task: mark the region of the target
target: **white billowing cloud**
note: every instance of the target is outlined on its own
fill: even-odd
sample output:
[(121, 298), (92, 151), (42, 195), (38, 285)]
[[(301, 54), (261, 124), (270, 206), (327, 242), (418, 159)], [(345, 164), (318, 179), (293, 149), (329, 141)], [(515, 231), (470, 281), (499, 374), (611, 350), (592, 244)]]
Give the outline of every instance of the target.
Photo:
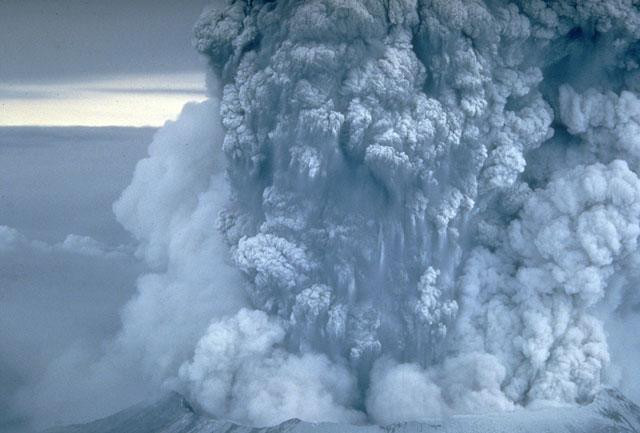
[[(170, 258), (172, 243), (179, 239), (176, 232), (190, 222), (195, 223), (195, 216), (200, 216), (197, 211), (203, 212), (206, 201), (202, 199), (210, 188), (214, 187), (212, 181), (219, 179), (224, 169), (224, 163), (216, 150), (222, 138), (222, 133), (218, 121), (217, 107), (214, 101), (208, 101), (201, 104), (192, 103), (185, 106), (177, 122), (167, 122), (166, 126), (158, 131), (148, 150), (150, 156), (142, 160), (137, 164), (132, 183), (122, 194), (121, 198), (114, 204), (114, 211), (118, 219), (140, 242), (139, 253), (154, 267), (166, 266)], [(225, 192), (224, 185), (220, 185), (220, 202)]]
[(433, 378), (417, 364), (398, 364), (388, 359), (382, 359), (377, 361), (376, 365), (372, 371), (372, 382), (369, 389), (369, 395), (367, 401), (367, 411), (371, 414), (375, 422), (384, 425), (405, 421), (424, 421), (443, 416), (445, 411), (440, 387), (433, 382)]
[(127, 246), (121, 245), (114, 248), (107, 245), (89, 236), (85, 236), (74, 234), (69, 234), (63, 241), (51, 244), (43, 241), (30, 239), (16, 229), (8, 226), (0, 225), (0, 253), (13, 253), (19, 250), (23, 251), (34, 250), (43, 253), (51, 253), (62, 252), (75, 255), (109, 258), (120, 258), (129, 254)]
[(95, 256), (112, 256), (116, 257), (125, 254), (125, 247), (120, 247), (111, 251), (109, 248), (102, 243), (88, 236), (83, 236), (71, 234), (65, 238), (63, 242), (59, 243), (55, 247), (65, 251), (84, 255)]
[(562, 85), (559, 90), (560, 118), (567, 127), (568, 132), (579, 136), (589, 143), (595, 146), (603, 155), (607, 155), (613, 146), (626, 154), (627, 158), (632, 158), (636, 162), (640, 157), (640, 97), (635, 93), (625, 90), (618, 95), (612, 91), (600, 92), (593, 88), (588, 89), (585, 93), (579, 94), (569, 85)]
[(604, 296), (605, 281), (614, 269), (613, 264), (622, 262), (617, 258), (626, 256), (636, 250), (640, 226), (640, 182), (636, 174), (630, 170), (626, 162), (617, 160), (606, 166), (599, 164), (576, 168), (551, 181), (545, 190), (534, 194), (525, 202), (521, 219), (512, 223), (509, 232), (509, 237), (512, 248), (530, 263), (536, 263), (518, 271), (525, 273), (519, 278), (523, 284), (533, 288), (543, 279), (560, 288), (568, 295), (576, 295), (585, 305), (592, 305)]
[(211, 413), (221, 417), (229, 416), (235, 420), (261, 425), (271, 425), (296, 417), (311, 421), (333, 420), (347, 422), (362, 421), (364, 415), (348, 407), (354, 402), (355, 390), (355, 381), (344, 367), (332, 363), (323, 355), (312, 354), (292, 355), (281, 348), (286, 333), (280, 325), (263, 312), (243, 309), (234, 316), (212, 323), (198, 344), (192, 361), (183, 365), (180, 370), (180, 377), (191, 391), (191, 395)]
[(4, 225), (0, 227), (0, 251), (5, 252), (10, 252), (17, 248), (20, 245), (28, 242), (26, 238), (17, 230), (13, 228)]
[(426, 421), (457, 413), (479, 413), (510, 410), (514, 410), (514, 403), (501, 391), (501, 386), (506, 376), (506, 370), (497, 357), (486, 353), (471, 352), (463, 355), (446, 359), (443, 364), (433, 368), (425, 369), (415, 363), (399, 364), (384, 358), (377, 361), (371, 373), (371, 384), (368, 391), (367, 410), (374, 421), (380, 424), (388, 424), (406, 421)]
[(220, 156), (221, 133), (217, 104), (213, 99), (203, 103), (186, 105), (177, 121), (168, 123), (158, 132), (149, 148), (149, 157), (138, 162), (131, 184), (113, 206), (118, 219), (140, 242), (138, 253), (156, 272), (141, 276), (138, 283), (139, 291), (124, 309), (122, 331), (116, 343), (128, 353), (139, 358), (146, 372), (160, 382), (172, 375), (189, 354), (213, 317), (235, 312), (242, 304), (242, 285), (235, 270), (228, 266), (226, 248), (217, 229), (216, 221), (227, 195), (227, 189), (224, 182), (224, 163)]
[(509, 226), (501, 248), (494, 252), (481, 248), (474, 251), (467, 263), (462, 286), (462, 315), (459, 329), (461, 348), (483, 348), (500, 359), (507, 369), (508, 375), (503, 385), (506, 394), (515, 401), (533, 400), (574, 401), (587, 401), (598, 388), (609, 360), (607, 345), (601, 323), (588, 313), (589, 308), (602, 299), (610, 277), (617, 271), (624, 271), (627, 259), (637, 250), (640, 231), (640, 180), (624, 161), (617, 160), (607, 165), (578, 166), (553, 178), (546, 188), (532, 192), (526, 200), (520, 214)]

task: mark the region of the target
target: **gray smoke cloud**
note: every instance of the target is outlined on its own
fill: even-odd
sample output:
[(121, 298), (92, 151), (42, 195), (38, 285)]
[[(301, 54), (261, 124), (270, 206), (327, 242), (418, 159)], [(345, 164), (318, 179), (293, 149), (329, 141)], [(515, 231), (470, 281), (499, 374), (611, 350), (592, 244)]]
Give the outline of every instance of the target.
[[(120, 222), (140, 240), (139, 253), (155, 271), (139, 279), (139, 295), (128, 304), (117, 346), (158, 384), (185, 392), (206, 411), (246, 423), (267, 426), (295, 416), (304, 420), (389, 423), (448, 415), (589, 402), (601, 387), (625, 379), (637, 358), (619, 347), (628, 324), (637, 323), (640, 216), (640, 71), (640, 11), (635, 1), (532, 1), (368, 0), (254, 1), (224, 0), (207, 9), (195, 27), (195, 45), (212, 62), (211, 101), (186, 107), (180, 118), (160, 131), (114, 209)], [(609, 350), (605, 329), (614, 335)]]

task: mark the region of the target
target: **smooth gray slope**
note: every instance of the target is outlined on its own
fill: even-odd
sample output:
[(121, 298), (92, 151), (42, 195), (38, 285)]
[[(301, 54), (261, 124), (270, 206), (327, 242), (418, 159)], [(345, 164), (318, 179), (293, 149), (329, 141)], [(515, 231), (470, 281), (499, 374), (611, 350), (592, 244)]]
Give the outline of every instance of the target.
[(409, 422), (382, 427), (373, 425), (361, 426), (331, 423), (309, 423), (294, 419), (272, 427), (264, 428), (254, 428), (214, 419), (196, 410), (179, 394), (170, 394), (150, 405), (140, 404), (103, 419), (83, 424), (51, 429), (45, 433), (265, 433), (428, 433), (505, 433), (522, 432), (541, 433), (640, 432), (640, 408), (617, 391), (609, 389), (601, 392), (591, 404), (580, 407), (549, 408), (536, 411), (530, 410), (482, 415), (465, 415), (424, 423)]

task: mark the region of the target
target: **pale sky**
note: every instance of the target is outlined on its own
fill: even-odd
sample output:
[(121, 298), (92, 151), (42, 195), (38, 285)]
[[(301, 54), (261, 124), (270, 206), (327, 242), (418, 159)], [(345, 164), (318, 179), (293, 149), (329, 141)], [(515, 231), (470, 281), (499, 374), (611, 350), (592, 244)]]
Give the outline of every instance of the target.
[(208, 0), (0, 0), (0, 126), (38, 125), (45, 126), (161, 126), (165, 121), (176, 117), (185, 102), (205, 99), (205, 63), (191, 46), (191, 29)]
[(184, 104), (189, 101), (201, 101), (205, 99), (205, 81), (203, 72), (177, 73), (115, 74), (101, 78), (91, 77), (86, 79), (78, 78), (67, 82), (0, 84), (0, 126), (157, 126), (161, 126), (166, 120), (175, 118)]

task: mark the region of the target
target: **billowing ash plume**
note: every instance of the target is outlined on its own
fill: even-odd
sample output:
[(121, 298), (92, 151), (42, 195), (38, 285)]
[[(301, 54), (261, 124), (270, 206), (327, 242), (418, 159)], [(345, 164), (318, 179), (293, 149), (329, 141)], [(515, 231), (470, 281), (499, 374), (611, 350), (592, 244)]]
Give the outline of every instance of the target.
[[(218, 108), (212, 101), (188, 126), (200, 145), (188, 147), (178, 136), (158, 136), (150, 159), (140, 165), (133, 184), (115, 208), (121, 221), (143, 240), (142, 249), (150, 263), (169, 269), (166, 274), (144, 277), (139, 302), (159, 291), (195, 316), (168, 352), (148, 351), (150, 363), (162, 365), (165, 376), (182, 363), (171, 384), (187, 391), (208, 412), (263, 426), (287, 419), (392, 422), (458, 413), (506, 410), (539, 403), (586, 403), (608, 379), (610, 358), (600, 311), (616, 312), (621, 299), (637, 304), (640, 214), (640, 9), (634, 0), (604, 1), (358, 0), (225, 1), (216, 3), (204, 13), (195, 29), (196, 47), (208, 57), (220, 83)], [(229, 277), (220, 283), (217, 273), (226, 253), (243, 277), (247, 299), (240, 301), (238, 278), (225, 267)], [(216, 237), (214, 210), (228, 250)], [(219, 111), (225, 138), (213, 130)], [(220, 151), (226, 156), (226, 180), (221, 176)], [(223, 202), (227, 183), (231, 196)]]

